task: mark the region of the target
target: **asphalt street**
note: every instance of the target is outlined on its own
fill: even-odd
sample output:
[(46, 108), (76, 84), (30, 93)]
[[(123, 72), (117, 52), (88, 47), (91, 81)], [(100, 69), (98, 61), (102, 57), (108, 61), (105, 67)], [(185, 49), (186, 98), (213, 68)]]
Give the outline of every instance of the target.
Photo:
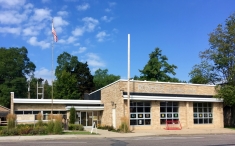
[(134, 137), (112, 138), (77, 138), (61, 140), (47, 140), (27, 141), (16, 141), (4, 142), (0, 142), (0, 146), (96, 146), (149, 146), (201, 146), (235, 146), (235, 134), (218, 134), (216, 135), (196, 135), (168, 136), (156, 136)]

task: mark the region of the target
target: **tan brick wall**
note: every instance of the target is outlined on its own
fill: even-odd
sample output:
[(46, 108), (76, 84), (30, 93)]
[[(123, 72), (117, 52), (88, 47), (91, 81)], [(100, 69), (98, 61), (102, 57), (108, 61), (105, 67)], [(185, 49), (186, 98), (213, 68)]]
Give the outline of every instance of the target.
[[(146, 82), (145, 82), (130, 82), (130, 92), (151, 93), (179, 94), (203, 95), (215, 95), (215, 90), (214, 86), (206, 85), (181, 84), (173, 83)], [(123, 92), (127, 92), (127, 81), (121, 81), (101, 90), (101, 100), (104, 104), (104, 109), (102, 119), (102, 125), (112, 125), (112, 108), (114, 108), (111, 103), (112, 100), (116, 105), (116, 127), (120, 126), (121, 122), (120, 118), (127, 114), (127, 101), (123, 102)], [(223, 127), (223, 103), (213, 103), (213, 124), (194, 124), (193, 115), (193, 102), (179, 102), (179, 119), (183, 128), (204, 128)], [(166, 127), (166, 125), (160, 125), (160, 101), (151, 101), (151, 126), (131, 126), (131, 130), (138, 129), (162, 129)]]
[[(173, 83), (153, 82), (135, 81), (131, 81), (130, 84), (130, 92), (150, 93), (156, 93), (175, 94), (183, 94), (202, 95), (214, 95), (215, 93), (215, 86), (211, 85), (197, 85), (193, 84), (177, 83)], [(127, 92), (127, 81), (120, 81), (119, 84), (120, 84), (119, 89), (124, 91)]]
[[(49, 104), (15, 104), (15, 108), (14, 106), (15, 111), (28, 110), (33, 110), (31, 111), (38, 110), (51, 110), (51, 105)], [(54, 104), (53, 106), (53, 110), (65, 110), (65, 105), (61, 104)]]
[[(116, 108), (116, 128), (117, 126), (118, 128), (121, 123), (121, 122), (120, 118), (124, 116), (124, 107), (122, 95), (123, 94), (120, 88), (119, 82), (116, 82), (118, 83), (112, 85), (107, 88), (105, 88), (102, 90), (101, 91), (101, 100), (104, 105), (104, 110), (103, 112), (101, 121), (102, 125), (112, 125), (112, 109), (115, 108)], [(112, 105), (112, 102), (117, 105)]]

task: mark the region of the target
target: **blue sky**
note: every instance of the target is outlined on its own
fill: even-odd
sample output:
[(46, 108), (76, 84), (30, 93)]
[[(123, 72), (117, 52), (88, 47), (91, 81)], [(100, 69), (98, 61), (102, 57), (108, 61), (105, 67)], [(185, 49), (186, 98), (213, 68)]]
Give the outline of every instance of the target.
[(120, 75), (122, 79), (127, 79), (127, 35), (131, 34), (131, 77), (140, 75), (139, 69), (143, 69), (149, 59), (149, 55), (157, 46), (162, 50), (162, 54), (168, 56), (168, 62), (177, 66), (175, 77), (186, 81), (190, 79), (188, 75), (194, 65), (200, 63), (199, 52), (209, 48), (208, 35), (216, 28), (218, 24), (224, 24), (224, 22), (235, 10), (235, 0), (192, 0), (188, 1), (182, 0), (126, 0), (113, 1), (103, 0), (7, 0), (0, 0), (0, 46), (8, 48), (25, 46), (28, 50), (28, 56), (31, 61), (35, 63), (36, 67), (35, 77), (40, 77), (51, 81), (52, 77), (52, 51), (51, 46), (52, 42), (51, 23), (51, 19), (54, 18), (54, 26), (58, 36), (58, 42), (54, 44), (54, 49), (53, 58), (54, 70), (57, 65), (56, 61), (58, 56), (65, 51), (74, 56), (78, 56), (79, 61), (85, 62), (87, 61), (92, 74), (99, 68), (104, 69), (108, 69), (110, 74)]

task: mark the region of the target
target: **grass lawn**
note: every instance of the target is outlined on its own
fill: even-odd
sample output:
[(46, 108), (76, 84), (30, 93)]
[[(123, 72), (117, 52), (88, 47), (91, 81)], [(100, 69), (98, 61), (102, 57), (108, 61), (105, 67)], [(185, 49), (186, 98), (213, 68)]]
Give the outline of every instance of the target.
[(63, 134), (68, 135), (74, 134), (75, 135), (99, 135), (95, 133), (91, 133), (88, 131), (70, 131), (68, 132), (63, 132)]
[(230, 129), (235, 130), (235, 127), (224, 127)]

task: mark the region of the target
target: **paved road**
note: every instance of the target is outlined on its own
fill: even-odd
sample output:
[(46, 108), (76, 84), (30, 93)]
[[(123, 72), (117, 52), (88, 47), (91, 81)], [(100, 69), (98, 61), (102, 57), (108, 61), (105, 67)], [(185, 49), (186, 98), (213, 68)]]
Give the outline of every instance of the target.
[(205, 135), (173, 136), (154, 136), (140, 137), (112, 138), (79, 138), (75, 139), (55, 140), (48, 140), (28, 141), (6, 142), (0, 142), (0, 146), (95, 146), (148, 146), (200, 146), (235, 146), (235, 134), (221, 134), (219, 135)]

